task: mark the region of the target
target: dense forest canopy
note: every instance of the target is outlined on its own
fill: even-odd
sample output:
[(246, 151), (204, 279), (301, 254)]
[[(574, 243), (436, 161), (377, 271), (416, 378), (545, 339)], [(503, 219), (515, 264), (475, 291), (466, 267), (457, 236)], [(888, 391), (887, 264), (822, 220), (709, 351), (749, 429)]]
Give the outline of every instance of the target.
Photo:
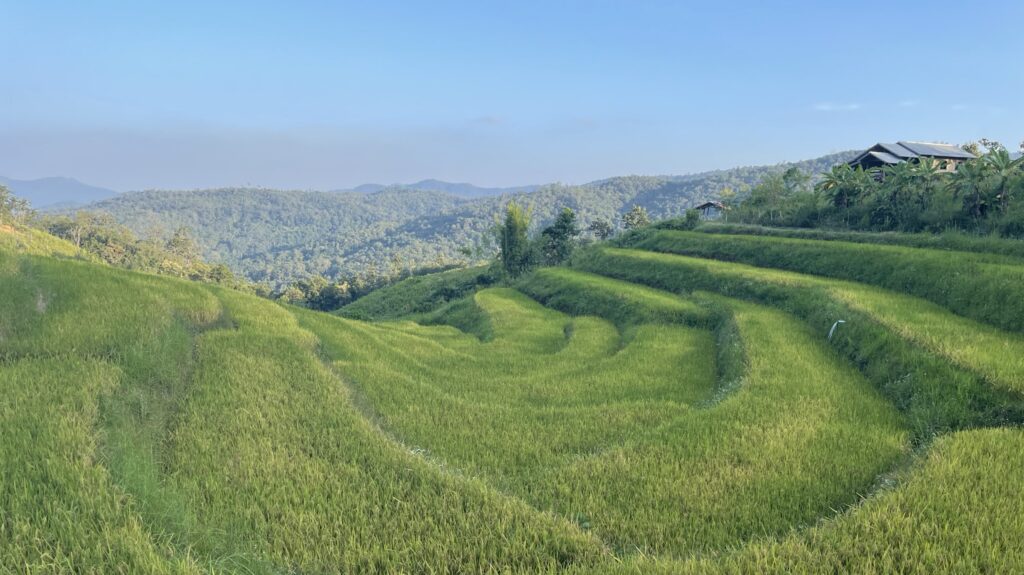
[(370, 194), (248, 189), (225, 189), (190, 191), (150, 191), (129, 193), (92, 205), (87, 209), (106, 212), (140, 236), (169, 238), (174, 231), (185, 227), (193, 232), (207, 260), (224, 263), (249, 279), (279, 288), (308, 277), (320, 275), (333, 279), (380, 271), (397, 265), (405, 269), (446, 266), (458, 262), (482, 261), (497, 252), (492, 231), (497, 217), (512, 199), (531, 209), (534, 233), (551, 224), (564, 208), (573, 209), (583, 230), (596, 221), (621, 223), (621, 216), (637, 205), (646, 209), (652, 220), (681, 215), (687, 208), (722, 195), (743, 194), (765, 176), (795, 167), (806, 173), (819, 173), (853, 156), (851, 151), (797, 163), (732, 169), (684, 176), (630, 176), (613, 178), (582, 185), (550, 184), (533, 191), (470, 199), (461, 198), (448, 193), (391, 187)]

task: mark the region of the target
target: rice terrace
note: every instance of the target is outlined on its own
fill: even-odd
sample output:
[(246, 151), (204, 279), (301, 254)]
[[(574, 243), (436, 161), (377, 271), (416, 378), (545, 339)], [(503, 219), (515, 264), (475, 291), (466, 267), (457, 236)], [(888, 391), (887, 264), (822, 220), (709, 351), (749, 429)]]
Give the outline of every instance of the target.
[(1, 0), (0, 100), (0, 575), (1024, 575), (1024, 73), (1024, 2), (760, 2), (472, 0), (75, 2)]
[[(4, 246), (0, 262), (2, 485), (1, 565), (3, 572), (105, 572), (109, 564), (126, 573), (515, 572), (1009, 572), (1024, 569), (1024, 430), (1024, 335), (1019, 324), (1024, 261), (1003, 254), (902, 246), (840, 240), (754, 235), (758, 228), (708, 224), (695, 231), (675, 231), (671, 220), (588, 250), (569, 267), (541, 268), (507, 287), (486, 288), (409, 319), (368, 322), (287, 306), (229, 289), (125, 271), (71, 258), (75, 247), (26, 235)], [(389, 297), (428, 297), (430, 289), (400, 284), (365, 297), (351, 315), (372, 316)]]

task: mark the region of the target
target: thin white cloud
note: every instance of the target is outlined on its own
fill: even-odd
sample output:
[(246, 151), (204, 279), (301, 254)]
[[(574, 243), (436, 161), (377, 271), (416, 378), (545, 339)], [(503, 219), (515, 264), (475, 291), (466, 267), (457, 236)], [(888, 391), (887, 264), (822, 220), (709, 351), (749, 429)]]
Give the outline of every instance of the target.
[(825, 112), (850, 111), (860, 110), (862, 104), (856, 103), (841, 103), (823, 102), (814, 105), (814, 110)]
[(899, 102), (899, 106), (905, 108), (910, 108), (917, 107), (920, 102), (916, 100), (904, 100)]
[(472, 124), (492, 126), (500, 125), (504, 123), (504, 119), (502, 117), (495, 115), (485, 115), (476, 117), (471, 120)]

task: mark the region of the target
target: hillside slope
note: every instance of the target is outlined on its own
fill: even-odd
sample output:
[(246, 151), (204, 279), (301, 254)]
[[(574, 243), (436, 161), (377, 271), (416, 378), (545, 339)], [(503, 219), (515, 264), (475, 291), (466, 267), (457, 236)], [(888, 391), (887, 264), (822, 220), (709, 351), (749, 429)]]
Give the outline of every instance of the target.
[(495, 217), (511, 199), (532, 206), (535, 226), (546, 226), (564, 206), (577, 211), (583, 227), (596, 218), (618, 223), (620, 215), (635, 205), (644, 206), (655, 219), (679, 215), (695, 204), (716, 197), (724, 188), (745, 189), (770, 172), (783, 170), (792, 165), (813, 174), (851, 156), (845, 152), (794, 164), (741, 168), (687, 176), (657, 177), (630, 176), (604, 180), (580, 186), (551, 185), (528, 191), (471, 199), (462, 198), (444, 192), (387, 188), (370, 194), (236, 189), (207, 190), (186, 192), (153, 191), (129, 193), (88, 207), (110, 213), (138, 234), (168, 233), (181, 226), (192, 228), (209, 261), (224, 263), (254, 281), (267, 281), (276, 287), (314, 273), (334, 276), (387, 268), (397, 256), (403, 266), (418, 267), (434, 264), (441, 258), (451, 261), (461, 259), (460, 249), (471, 248), (492, 249), (490, 233)]
[[(0, 572), (250, 573), (447, 572), (499, 573), (1018, 572), (1024, 568), (1024, 363), (1024, 333), (956, 315), (942, 304), (888, 290), (872, 275), (835, 280), (813, 268), (799, 272), (771, 269), (780, 252), (766, 251), (760, 266), (716, 260), (703, 241), (730, 241), (722, 233), (703, 238), (656, 230), (631, 238), (645, 248), (596, 246), (572, 268), (544, 268), (509, 287), (488, 287), (438, 309), (427, 326), (407, 321), (368, 323), (286, 306), (230, 290), (71, 260), (29, 255), (0, 244), (0, 512)], [(407, 303), (436, 297), (436, 284), (391, 289)], [(932, 250), (903, 247), (894, 253), (908, 265)], [(487, 338), (450, 327), (487, 325)], [(680, 255), (692, 242), (708, 257)], [(1024, 297), (1020, 284), (1007, 284), (1010, 297)], [(825, 250), (834, 244), (808, 241), (805, 249)], [(853, 258), (838, 241), (833, 257)], [(826, 334), (837, 318), (846, 320), (830, 338)]]

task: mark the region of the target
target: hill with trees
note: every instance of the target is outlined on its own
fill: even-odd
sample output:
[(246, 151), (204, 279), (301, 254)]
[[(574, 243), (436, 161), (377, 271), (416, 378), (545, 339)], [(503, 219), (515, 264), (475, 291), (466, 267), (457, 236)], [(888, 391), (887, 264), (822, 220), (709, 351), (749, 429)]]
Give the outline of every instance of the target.
[(511, 200), (531, 209), (537, 231), (553, 222), (564, 207), (574, 210), (583, 229), (598, 221), (614, 229), (622, 227), (622, 216), (637, 205), (643, 207), (655, 219), (682, 215), (687, 208), (709, 199), (744, 193), (766, 176), (793, 167), (815, 174), (852, 157), (852, 153), (840, 153), (793, 164), (739, 168), (684, 176), (625, 176), (579, 185), (550, 184), (534, 190), (468, 199), (444, 192), (391, 187), (370, 193), (289, 191), (258, 189), (225, 189), (190, 191), (150, 191), (129, 193), (88, 206), (89, 210), (106, 212), (140, 236), (168, 238), (173, 231), (185, 227), (193, 232), (207, 260), (222, 263), (254, 282), (265, 282), (277, 288), (317, 274), (333, 279), (360, 274), (375, 275), (385, 270), (442, 267), (457, 262), (471, 263), (487, 259), (496, 252), (492, 231), (496, 218)]

